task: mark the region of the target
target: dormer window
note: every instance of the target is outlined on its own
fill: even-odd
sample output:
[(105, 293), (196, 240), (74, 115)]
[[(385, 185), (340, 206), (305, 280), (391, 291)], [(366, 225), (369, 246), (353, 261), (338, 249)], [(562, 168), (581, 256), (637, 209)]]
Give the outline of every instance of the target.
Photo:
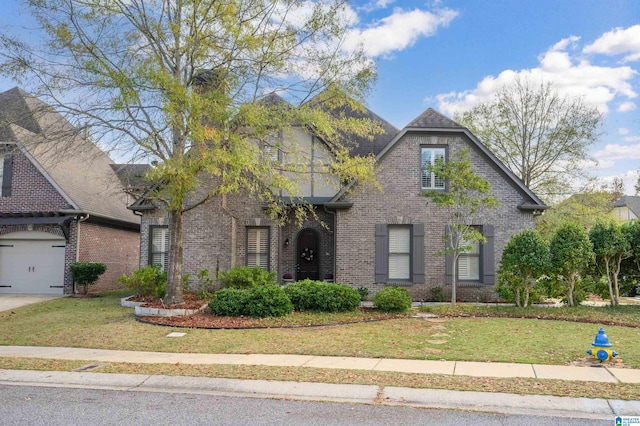
[(445, 191), (445, 180), (439, 177), (434, 173), (429, 170), (429, 166), (435, 165), (435, 164), (438, 159), (442, 159), (446, 161), (446, 147), (421, 146), (421, 189), (426, 191), (428, 190)]

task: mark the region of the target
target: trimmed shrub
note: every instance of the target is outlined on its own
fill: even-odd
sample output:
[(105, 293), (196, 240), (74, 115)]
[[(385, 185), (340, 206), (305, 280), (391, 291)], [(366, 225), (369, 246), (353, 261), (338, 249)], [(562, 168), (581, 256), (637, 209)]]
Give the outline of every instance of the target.
[(256, 318), (285, 316), (293, 311), (293, 305), (283, 290), (277, 285), (265, 285), (254, 287), (248, 291), (248, 296), (246, 302), (245, 309), (246, 315)]
[(259, 267), (252, 267), (242, 266), (232, 268), (224, 272), (220, 273), (219, 277), (221, 286), (223, 288), (249, 289), (256, 286), (269, 285), (276, 285), (276, 273), (271, 273)]
[(373, 297), (373, 306), (378, 309), (385, 312), (404, 312), (411, 308), (412, 301), (408, 291), (403, 288), (394, 286), (385, 288), (377, 292)]
[(118, 280), (119, 283), (123, 284), (125, 288), (134, 291), (136, 296), (141, 297), (164, 297), (166, 291), (167, 277), (167, 273), (160, 271), (160, 265), (149, 265), (132, 272), (131, 277), (123, 274)]
[(266, 285), (262, 286), (256, 286), (250, 289), (225, 288), (215, 293), (214, 298), (209, 304), (212, 314), (219, 316), (250, 316), (256, 318), (283, 316), (293, 312), (293, 306), (283, 290), (278, 285)]
[(288, 285), (284, 291), (293, 304), (295, 310), (300, 311), (344, 312), (356, 310), (360, 303), (360, 295), (358, 291), (345, 284), (321, 282), (307, 279)]
[(82, 294), (88, 294), (88, 287), (94, 284), (106, 270), (106, 266), (104, 263), (92, 262), (75, 262), (70, 265), (70, 269), (73, 281), (83, 288)]
[(249, 290), (231, 288), (227, 288), (216, 292), (213, 299), (209, 304), (212, 313), (217, 316), (241, 316), (246, 314), (246, 306), (249, 295)]

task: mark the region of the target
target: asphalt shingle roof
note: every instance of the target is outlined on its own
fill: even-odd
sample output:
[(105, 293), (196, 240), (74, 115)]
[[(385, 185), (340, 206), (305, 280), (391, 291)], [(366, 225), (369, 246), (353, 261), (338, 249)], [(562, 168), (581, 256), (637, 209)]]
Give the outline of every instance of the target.
[(630, 209), (636, 216), (640, 217), (640, 196), (634, 196), (624, 195), (614, 203), (614, 207), (626, 207)]
[(35, 161), (37, 166), (58, 186), (73, 204), (72, 207), (102, 218), (135, 224), (139, 224), (139, 218), (126, 208), (128, 199), (122, 190), (122, 184), (112, 166), (113, 161), (93, 143), (82, 136), (65, 118), (39, 99), (16, 87), (0, 94), (0, 142), (15, 142)]

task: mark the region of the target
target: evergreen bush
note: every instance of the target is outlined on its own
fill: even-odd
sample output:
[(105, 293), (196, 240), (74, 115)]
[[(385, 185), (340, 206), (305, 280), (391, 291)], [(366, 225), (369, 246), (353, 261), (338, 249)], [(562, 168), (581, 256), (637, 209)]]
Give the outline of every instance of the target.
[(293, 304), (295, 310), (300, 311), (344, 312), (356, 310), (360, 303), (360, 295), (358, 291), (347, 285), (338, 283), (330, 283), (310, 280), (308, 279), (288, 285), (284, 291)]
[(82, 294), (88, 294), (88, 287), (95, 284), (95, 283), (106, 270), (106, 266), (104, 263), (92, 262), (75, 262), (70, 265), (70, 269), (73, 281), (83, 288)]
[(221, 286), (223, 288), (227, 288), (248, 289), (256, 286), (269, 285), (276, 285), (276, 275), (256, 266), (254, 267), (241, 266), (232, 268), (224, 272), (220, 273), (219, 277)]
[(403, 288), (394, 286), (392, 287), (388, 287), (378, 291), (373, 297), (373, 306), (378, 309), (385, 312), (404, 312), (410, 309), (412, 304), (412, 301), (408, 291)]
[(124, 287), (135, 292), (135, 295), (139, 297), (164, 297), (166, 291), (167, 277), (167, 273), (161, 271), (159, 265), (149, 265), (132, 272), (131, 277), (123, 274), (117, 281), (125, 286)]

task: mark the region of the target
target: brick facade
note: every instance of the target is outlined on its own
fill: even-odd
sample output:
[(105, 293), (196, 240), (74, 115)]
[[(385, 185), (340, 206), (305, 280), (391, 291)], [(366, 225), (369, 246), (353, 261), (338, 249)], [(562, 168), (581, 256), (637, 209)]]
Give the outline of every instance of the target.
[[(382, 191), (372, 188), (356, 188), (346, 200), (353, 202), (353, 208), (337, 211), (336, 246), (337, 280), (355, 287), (367, 287), (371, 293), (389, 285), (398, 285), (408, 289), (414, 300), (430, 300), (432, 287), (443, 287), (446, 295), (450, 295), (450, 287), (445, 284), (445, 258), (436, 253), (445, 247), (442, 239), (446, 217), (442, 209), (421, 196), (420, 177), (420, 147), (429, 145), (448, 146), (449, 158), (461, 149), (472, 146), (464, 135), (451, 136), (428, 135), (423, 133), (407, 133), (379, 163), (377, 178), (383, 187)], [(424, 224), (425, 281), (422, 285), (404, 282), (392, 283), (375, 282), (375, 224)], [(500, 202), (499, 206), (486, 212), (478, 218), (478, 225), (491, 224), (495, 228), (494, 253), (497, 268), (504, 247), (513, 234), (534, 226), (533, 214), (521, 211), (516, 207), (523, 201), (522, 195), (506, 180), (499, 170), (476, 150), (470, 149), (470, 156), (475, 172), (492, 184), (491, 193)], [(474, 301), (495, 298), (494, 287), (479, 283), (458, 283), (457, 291), (459, 299)]]

